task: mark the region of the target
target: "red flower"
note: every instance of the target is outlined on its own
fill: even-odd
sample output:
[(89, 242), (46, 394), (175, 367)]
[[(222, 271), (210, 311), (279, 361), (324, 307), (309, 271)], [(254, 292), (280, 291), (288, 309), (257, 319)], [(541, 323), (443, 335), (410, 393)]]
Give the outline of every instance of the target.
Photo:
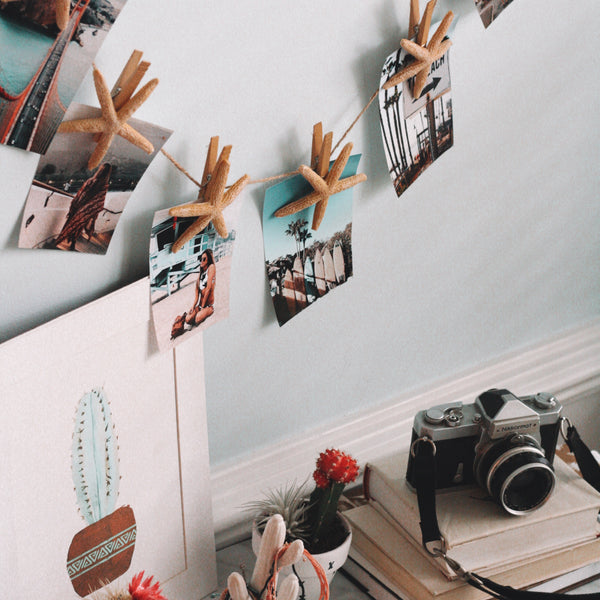
[(318, 469), (313, 472), (313, 477), (316, 483), (317, 487), (324, 488), (328, 487), (330, 481), (326, 473)]
[[(326, 487), (327, 483), (323, 486), (324, 477), (333, 482), (346, 484), (355, 480), (358, 475), (359, 469), (356, 460), (350, 456), (338, 450), (329, 449), (320, 454), (316, 464), (317, 470), (313, 476), (319, 487)], [(317, 479), (317, 472), (321, 473)]]
[(145, 572), (142, 571), (133, 577), (128, 589), (133, 600), (167, 600), (162, 594), (159, 582), (152, 584), (152, 576), (147, 577), (143, 582), (142, 580)]

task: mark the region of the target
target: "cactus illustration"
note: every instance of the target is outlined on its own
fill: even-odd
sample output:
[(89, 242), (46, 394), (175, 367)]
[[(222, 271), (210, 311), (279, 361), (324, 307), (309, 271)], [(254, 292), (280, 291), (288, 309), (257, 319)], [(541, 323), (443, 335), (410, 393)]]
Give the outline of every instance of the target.
[(114, 511), (118, 495), (119, 477), (119, 468), (117, 439), (108, 400), (103, 390), (94, 389), (82, 397), (78, 404), (72, 451), (72, 473), (78, 505), (85, 520), (90, 525)]
[(69, 548), (67, 559), (67, 570), (75, 591), (83, 597), (97, 590), (125, 573), (130, 565), (135, 545), (137, 530), (133, 510), (128, 505), (116, 509), (120, 476), (119, 471), (118, 442), (107, 397), (103, 389), (93, 389), (80, 399), (77, 407), (72, 446), (72, 461), (71, 468), (77, 502), (81, 513), (88, 526), (76, 534)]

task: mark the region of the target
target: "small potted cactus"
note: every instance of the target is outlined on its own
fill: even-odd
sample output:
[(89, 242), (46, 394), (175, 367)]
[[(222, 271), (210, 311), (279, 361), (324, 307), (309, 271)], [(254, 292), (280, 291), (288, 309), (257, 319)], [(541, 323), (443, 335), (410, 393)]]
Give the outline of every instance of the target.
[[(253, 547), (256, 553), (260, 543), (262, 529), (272, 514), (281, 514), (286, 524), (286, 541), (303, 540), (306, 550), (322, 565), (329, 583), (347, 558), (352, 536), (349, 523), (338, 510), (338, 503), (346, 485), (353, 482), (358, 477), (359, 469), (356, 460), (347, 454), (336, 449), (329, 449), (319, 454), (313, 476), (315, 487), (309, 494), (306, 483), (301, 485), (291, 484), (284, 488), (269, 491), (264, 498), (248, 504), (255, 516), (253, 531)], [(316, 574), (309, 561), (302, 561), (293, 566), (290, 570), (297, 575), (299, 580), (299, 600), (311, 600), (319, 598), (320, 586)]]
[(119, 481), (118, 443), (108, 400), (103, 390), (95, 389), (81, 397), (77, 408), (72, 446), (72, 474), (79, 511), (89, 525), (74, 536), (68, 551), (67, 570), (75, 591), (82, 597), (101, 588), (126, 572), (130, 565), (136, 540), (136, 523), (132, 508), (126, 505), (116, 509)]

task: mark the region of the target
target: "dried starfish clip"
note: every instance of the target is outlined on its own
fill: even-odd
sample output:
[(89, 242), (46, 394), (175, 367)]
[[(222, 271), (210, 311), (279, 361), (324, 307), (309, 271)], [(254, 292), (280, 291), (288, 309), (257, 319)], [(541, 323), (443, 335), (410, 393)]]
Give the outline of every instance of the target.
[(417, 33), (419, 29), (419, 14), (420, 16), (419, 0), (410, 0), (409, 30), (409, 37), (414, 37)]
[(331, 153), (333, 133), (329, 132), (323, 138), (322, 123), (314, 125), (313, 132), (311, 164), (312, 168), (301, 164), (297, 171), (313, 186), (313, 192), (278, 209), (275, 213), (275, 217), (285, 217), (303, 210), (315, 204), (312, 229), (317, 231), (323, 219), (330, 196), (350, 188), (366, 180), (367, 176), (363, 174), (358, 174), (340, 180), (340, 178), (352, 151), (353, 144), (349, 143), (345, 145), (330, 170)]
[(189, 241), (197, 235), (212, 222), (215, 229), (222, 238), (227, 238), (228, 232), (222, 211), (233, 202), (249, 181), (250, 177), (246, 174), (226, 189), (227, 180), (230, 168), (229, 158), (232, 146), (224, 146), (217, 160), (219, 136), (213, 136), (210, 141), (199, 191), (197, 202), (174, 207), (169, 210), (170, 215), (176, 217), (198, 217), (175, 242), (172, 248), (172, 252), (176, 253)]
[(452, 43), (449, 39), (444, 39), (454, 16), (452, 11), (447, 12), (428, 44), (426, 42), (428, 37), (431, 19), (436, 0), (429, 0), (422, 19), (418, 27), (416, 42), (408, 39), (401, 39), (401, 46), (416, 59), (393, 76), (383, 85), (383, 89), (387, 90), (405, 81), (414, 76), (413, 97), (418, 98), (422, 94), (432, 63), (442, 57), (449, 49)]
[(131, 55), (123, 70), (117, 79), (111, 91), (111, 95), (115, 109), (120, 110), (131, 97), (139, 85), (150, 66), (150, 62), (142, 61), (143, 52), (138, 50), (134, 50)]
[(62, 31), (67, 27), (70, 16), (70, 0), (56, 0), (55, 12), (56, 14), (56, 23), (58, 28)]
[[(154, 151), (153, 144), (127, 123), (137, 109), (147, 100), (158, 84), (158, 79), (153, 79), (147, 83), (134, 95), (133, 94), (149, 63), (142, 63), (137, 63), (132, 75), (126, 77), (127, 89), (123, 97), (124, 101), (115, 103), (104, 77), (94, 64), (93, 71), (94, 83), (101, 110), (101, 116), (96, 118), (78, 119), (64, 122), (59, 126), (58, 131), (64, 133), (74, 133), (78, 132), (100, 134), (95, 148), (88, 162), (88, 169), (93, 170), (101, 163), (116, 135), (120, 136), (150, 154)], [(136, 80), (135, 87), (131, 87)]]

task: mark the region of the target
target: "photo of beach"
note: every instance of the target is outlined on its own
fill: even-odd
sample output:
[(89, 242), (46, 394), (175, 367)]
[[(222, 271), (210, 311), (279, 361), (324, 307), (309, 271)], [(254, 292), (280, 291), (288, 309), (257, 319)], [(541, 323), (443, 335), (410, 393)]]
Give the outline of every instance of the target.
[[(412, 79), (385, 91), (382, 86), (379, 93), (380, 115), (380, 124), (389, 173), (397, 195), (401, 195), (419, 176), (428, 167), (453, 145), (452, 103), (449, 68), (449, 57), (448, 52), (432, 64), (422, 95), (416, 99), (412, 95)], [(401, 48), (386, 59), (382, 72), (381, 86), (414, 59)]]
[(0, 143), (41, 154), (45, 153), (65, 113), (107, 34), (127, 0), (0, 0)]
[[(295, 175), (266, 189), (263, 211), (263, 232), (265, 252), (265, 264), (270, 293), (279, 325), (283, 325), (306, 308), (328, 294), (332, 290), (346, 282), (353, 275), (352, 246), (352, 188), (331, 196), (329, 200), (324, 218), (316, 232), (310, 226), (313, 220), (314, 206), (286, 217), (275, 217), (275, 211), (292, 201), (299, 199), (312, 191), (310, 184), (300, 175)], [(342, 174), (342, 179), (356, 174), (361, 155), (353, 155), (349, 159)]]
[[(90, 155), (96, 144), (94, 134), (74, 133), (57, 133), (46, 154), (41, 157), (27, 198), (20, 230), (19, 248), (53, 249), (100, 254), (106, 253), (116, 227), (130, 197), (153, 159), (170, 136), (172, 131), (132, 118), (128, 123), (153, 143), (154, 151), (150, 155), (119, 136), (115, 137), (100, 166), (90, 171), (87, 166)], [(73, 103), (66, 113), (68, 118), (84, 118), (98, 116), (100, 109)]]
[(227, 238), (221, 238), (211, 223), (177, 252), (172, 252), (172, 245), (196, 219), (192, 217), (170, 217), (168, 208), (158, 212), (154, 215), (149, 252), (151, 305), (154, 328), (159, 349), (165, 351), (178, 345), (197, 333), (204, 330), (229, 316), (229, 296), (231, 263), (236, 235), (235, 225), (237, 220), (238, 206), (235, 202), (223, 211), (228, 230)]

